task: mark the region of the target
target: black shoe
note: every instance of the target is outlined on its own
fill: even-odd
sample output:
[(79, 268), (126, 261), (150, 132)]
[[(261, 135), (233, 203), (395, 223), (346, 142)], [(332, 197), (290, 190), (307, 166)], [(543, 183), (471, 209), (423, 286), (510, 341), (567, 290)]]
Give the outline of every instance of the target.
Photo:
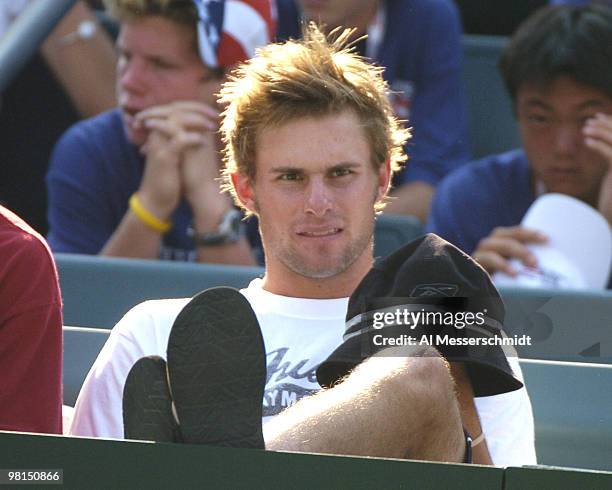
[(246, 298), (234, 288), (219, 287), (206, 290), (194, 297), (177, 316), (170, 334), (167, 353), (169, 385), (184, 442), (189, 443), (236, 447), (265, 448), (261, 426), (263, 397), (266, 378), (265, 350), (263, 340), (256, 316)]
[(166, 363), (160, 356), (150, 356), (139, 359), (130, 370), (125, 383), (123, 394), (123, 409), (124, 435), (126, 439), (150, 440), (158, 442), (180, 442), (180, 437), (177, 425), (172, 414), (171, 401), (167, 380)]

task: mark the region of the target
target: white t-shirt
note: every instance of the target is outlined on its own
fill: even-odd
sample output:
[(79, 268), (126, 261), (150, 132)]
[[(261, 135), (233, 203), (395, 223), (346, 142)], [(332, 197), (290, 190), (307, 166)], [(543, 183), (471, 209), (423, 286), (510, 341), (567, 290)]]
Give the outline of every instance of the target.
[[(256, 279), (242, 291), (255, 311), (262, 331), (267, 355), (267, 379), (263, 403), (264, 420), (319, 389), (315, 373), (317, 367), (342, 341), (348, 298), (322, 300), (295, 298), (276, 295), (263, 290), (261, 279)], [(129, 370), (139, 358), (150, 355), (158, 355), (165, 358), (170, 329), (178, 313), (188, 302), (189, 298), (149, 301), (138, 305), (128, 312), (115, 327), (87, 376), (76, 403), (70, 434), (85, 436), (123, 438), (122, 399), (123, 387)], [(476, 405), (492, 459), (497, 466), (536, 464), (533, 419), (530, 402), (525, 388), (513, 392), (475, 399)], [(522, 379), (522, 374), (516, 359), (508, 359), (517, 376)]]

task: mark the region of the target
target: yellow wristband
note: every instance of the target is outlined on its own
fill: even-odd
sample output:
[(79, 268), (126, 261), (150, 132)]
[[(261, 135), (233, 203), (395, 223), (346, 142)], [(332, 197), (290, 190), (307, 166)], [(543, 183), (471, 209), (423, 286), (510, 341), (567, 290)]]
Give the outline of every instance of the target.
[(155, 231), (161, 233), (165, 233), (170, 230), (172, 223), (169, 221), (160, 220), (144, 207), (138, 197), (137, 193), (134, 193), (129, 200), (129, 206), (131, 210), (146, 226)]

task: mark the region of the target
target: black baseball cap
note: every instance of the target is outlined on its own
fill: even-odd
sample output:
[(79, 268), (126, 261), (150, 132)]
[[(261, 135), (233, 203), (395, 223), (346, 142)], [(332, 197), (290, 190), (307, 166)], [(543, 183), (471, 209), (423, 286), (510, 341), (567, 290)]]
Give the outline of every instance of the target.
[[(367, 358), (385, 349), (374, 341), (374, 337), (399, 339), (408, 335), (417, 340), (426, 335), (431, 340), (443, 337), (460, 340), (442, 342), (434, 341), (433, 346), (447, 361), (464, 363), (474, 391), (475, 396), (489, 396), (517, 390), (523, 386), (510, 367), (505, 351), (515, 352), (500, 343), (478, 340), (485, 339), (504, 338), (503, 327), (505, 308), (500, 296), (486, 271), (470, 257), (453, 245), (434, 234), (428, 234), (402, 247), (374, 265), (350, 297), (347, 311), (344, 341), (317, 369), (317, 378), (320, 386), (330, 387)], [(408, 325), (403, 320), (413, 313), (417, 319)], [(465, 324), (466, 317), (474, 320), (470, 326)], [(425, 315), (435, 321), (424, 322)], [(404, 316), (397, 316), (397, 310)], [(380, 321), (386, 318), (393, 320)]]

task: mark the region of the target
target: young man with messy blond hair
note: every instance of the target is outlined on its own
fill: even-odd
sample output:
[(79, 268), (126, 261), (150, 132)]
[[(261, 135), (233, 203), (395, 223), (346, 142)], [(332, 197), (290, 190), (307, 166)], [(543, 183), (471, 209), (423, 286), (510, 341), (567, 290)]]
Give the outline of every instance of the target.
[[(348, 298), (373, 265), (372, 236), (376, 209), (386, 197), (392, 175), (404, 158), (401, 149), (407, 134), (392, 115), (380, 71), (344, 48), (347, 31), (329, 43), (316, 27), (309, 26), (304, 40), (261, 48), (257, 56), (236, 71), (221, 91), (221, 100), (228, 105), (221, 128), (226, 143), (224, 182), (239, 204), (258, 217), (266, 256), (266, 274), (241, 291), (257, 316), (265, 344), (263, 408), (265, 448), (274, 449), (455, 461), (465, 461), (467, 447), (462, 426), (475, 435), (486, 433), (486, 441), (474, 447), (474, 462), (516, 465), (535, 461), (531, 412), (525, 389), (475, 401), (469, 377), (460, 363), (450, 365), (432, 349), (419, 350), (420, 356), (367, 358), (336, 386), (321, 392), (315, 373), (318, 366), (342, 341)], [(136, 307), (117, 325), (87, 379), (77, 402), (74, 434), (119, 437), (123, 435), (121, 395), (132, 365), (156, 364), (162, 385), (168, 373), (182, 437), (176, 440), (211, 443), (212, 425), (202, 431), (207, 440), (190, 433), (188, 419), (175, 382), (176, 367), (191, 355), (200, 368), (214, 354), (206, 349), (222, 349), (222, 359), (188, 379), (198, 399), (217, 412), (220, 405), (233, 414), (253, 407), (253, 399), (226, 399), (236, 389), (230, 375), (237, 368), (255, 372), (241, 351), (231, 352), (241, 341), (237, 335), (231, 343), (195, 342), (196, 349), (176, 350), (176, 328), (195, 309), (189, 299), (147, 302)], [(218, 299), (196, 323), (198, 336), (212, 327), (226, 334), (249, 320), (235, 313), (245, 305), (221, 301), (228, 291), (202, 293)], [(237, 416), (229, 426), (240, 426), (243, 418)], [(255, 342), (248, 340), (242, 347), (251, 348)], [(253, 411), (241, 414), (252, 420)], [(255, 393), (256, 406), (262, 398)]]
[[(387, 87), (381, 76), (383, 69), (371, 65), (363, 72), (363, 61), (355, 56), (349, 48), (342, 48), (347, 44), (350, 31), (335, 31), (335, 40), (329, 49), (322, 40), (323, 34), (317, 31), (310, 25), (311, 38), (306, 39), (303, 44), (308, 49), (300, 53), (300, 44), (294, 42), (269, 46), (263, 56), (255, 58), (249, 63), (242, 65), (221, 91), (221, 102), (228, 104), (221, 129), (224, 136), (225, 150), (224, 188), (237, 197), (231, 178), (231, 174), (242, 174), (254, 179), (256, 173), (255, 164), (256, 135), (263, 128), (280, 126), (286, 121), (306, 117), (319, 117), (348, 109), (354, 112), (358, 117), (372, 151), (371, 160), (374, 170), (378, 171), (383, 165), (388, 164), (392, 172), (398, 171), (406, 158), (402, 146), (410, 136), (394, 116), (387, 95)], [(350, 76), (350, 91), (334, 65), (341, 66)], [(287, 59), (288, 47), (296, 50), (293, 57)]]

